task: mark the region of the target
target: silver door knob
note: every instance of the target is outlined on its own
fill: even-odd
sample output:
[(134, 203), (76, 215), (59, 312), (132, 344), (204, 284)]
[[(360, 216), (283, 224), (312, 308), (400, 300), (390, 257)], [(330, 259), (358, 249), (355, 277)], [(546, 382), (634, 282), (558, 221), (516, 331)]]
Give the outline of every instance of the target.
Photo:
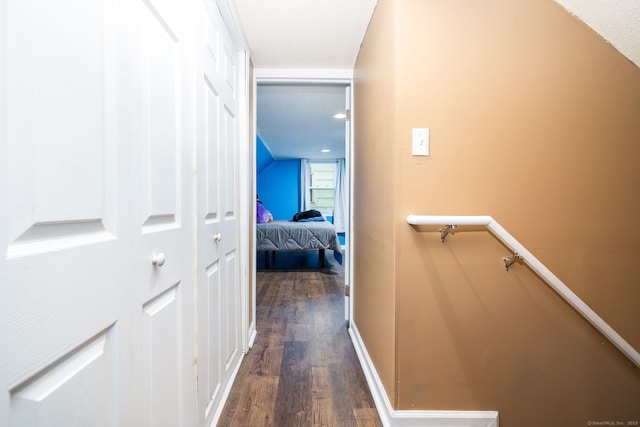
[(213, 240), (216, 242), (220, 242), (222, 238), (221, 234), (219, 233), (213, 235)]
[(163, 266), (166, 260), (166, 257), (164, 253), (158, 253), (152, 257), (152, 262), (154, 266), (159, 267)]

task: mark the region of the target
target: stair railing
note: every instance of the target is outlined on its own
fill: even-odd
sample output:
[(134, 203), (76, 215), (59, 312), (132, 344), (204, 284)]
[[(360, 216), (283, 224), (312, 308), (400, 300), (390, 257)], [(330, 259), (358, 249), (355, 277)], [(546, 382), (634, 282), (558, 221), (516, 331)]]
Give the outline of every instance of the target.
[(506, 270), (515, 262), (522, 262), (528, 266), (602, 334), (640, 369), (640, 353), (634, 348), (581, 299), (507, 231), (490, 216), (452, 216), (430, 215), (407, 215), (407, 222), (411, 225), (418, 226), (422, 225), (437, 226), (445, 226), (440, 232), (442, 243), (450, 231), (461, 225), (474, 226), (484, 226), (513, 252), (513, 256), (503, 258)]

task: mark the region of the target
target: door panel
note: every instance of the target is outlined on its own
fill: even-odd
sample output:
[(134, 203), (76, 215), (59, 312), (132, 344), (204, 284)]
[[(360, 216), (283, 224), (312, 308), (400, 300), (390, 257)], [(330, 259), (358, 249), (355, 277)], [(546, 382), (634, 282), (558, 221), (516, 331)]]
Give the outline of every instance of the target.
[[(219, 203), (220, 199), (219, 192), (219, 185), (215, 184), (220, 182), (222, 178), (220, 167), (220, 153), (217, 145), (212, 143), (206, 142), (203, 147), (205, 152), (203, 157), (207, 161), (204, 164), (205, 169), (203, 172), (207, 177), (206, 181), (201, 183), (206, 187), (204, 193), (206, 202), (205, 219), (206, 223), (216, 222), (220, 220)], [(204, 108), (206, 117), (204, 141), (215, 141), (219, 133), (220, 99), (213, 84), (209, 81), (205, 74), (205, 104)]]
[[(0, 24), (5, 34), (0, 47), (1, 86), (3, 135), (0, 162), (7, 197), (2, 199), (1, 211), (6, 213), (6, 227), (0, 235), (2, 251), (2, 329), (0, 333), (0, 424), (14, 426), (80, 425), (120, 425), (189, 426), (195, 424), (194, 331), (195, 250), (194, 239), (194, 136), (193, 49), (195, 31), (185, 24), (194, 20), (193, 2), (126, 0), (6, 0), (0, 13)], [(164, 263), (151, 261), (157, 254), (164, 254)]]
[(180, 125), (180, 113), (178, 101), (178, 95), (181, 88), (180, 52), (181, 48), (176, 29), (171, 27), (150, 1), (146, 2), (141, 15), (143, 68), (144, 72), (142, 89), (143, 105), (143, 129), (144, 151), (141, 157), (141, 163), (143, 182), (143, 234), (177, 225), (176, 211), (178, 206), (176, 199), (180, 185), (178, 173), (181, 152), (179, 131)]
[(143, 306), (143, 376), (145, 403), (145, 412), (149, 414), (149, 426), (165, 426), (169, 427), (181, 425), (182, 416), (181, 379), (180, 367), (181, 363), (181, 354), (180, 350), (185, 341), (182, 335), (182, 319), (180, 315), (180, 308), (182, 304), (180, 284), (176, 284)]
[(198, 63), (197, 102), (201, 126), (198, 130), (198, 170), (204, 172), (198, 175), (198, 290), (198, 294), (208, 296), (198, 300), (198, 414), (200, 425), (211, 425), (219, 414), (225, 389), (230, 385), (232, 375), (241, 360), (240, 335), (241, 312), (239, 286), (239, 268), (236, 258), (238, 247), (239, 225), (237, 219), (237, 162), (238, 128), (236, 91), (237, 55), (217, 7), (207, 2), (202, 10), (201, 47), (202, 54)]
[[(65, 1), (64, 7), (43, 1), (6, 1), (2, 26), (6, 31), (6, 45), (1, 57), (7, 78), (2, 82), (6, 100), (6, 156), (2, 156), (0, 168), (6, 173), (7, 191), (2, 208), (7, 214), (2, 266), (5, 273), (3, 323), (7, 330), (2, 342), (3, 395), (7, 400), (1, 406), (8, 408), (8, 425), (61, 425), (60, 405), (77, 408), (69, 419), (88, 422), (97, 414), (101, 418), (95, 425), (107, 425), (117, 417), (113, 389), (120, 376), (114, 364), (118, 354), (112, 343), (117, 330), (115, 323), (122, 313), (117, 303), (122, 299), (126, 275), (113, 271), (113, 266), (125, 262), (126, 244), (118, 227), (116, 181), (122, 170), (118, 160), (113, 126), (115, 94), (106, 89), (112, 86), (113, 76), (106, 71), (114, 66), (113, 45), (115, 30), (111, 9), (103, 1)], [(70, 10), (82, 16), (83, 20), (68, 20)]]
[(238, 359), (240, 351), (240, 330), (239, 325), (240, 321), (239, 292), (239, 286), (237, 278), (236, 250), (228, 253), (224, 256), (226, 268), (225, 273), (226, 276), (223, 282), (221, 299), (222, 303), (221, 307), (222, 323), (222, 337), (224, 338), (221, 349), (224, 362), (224, 372), (228, 373), (234, 368), (234, 364)]
[(235, 167), (237, 163), (237, 120), (232, 109), (236, 106), (225, 103), (222, 113), (223, 126), (221, 136), (223, 155), (223, 161), (224, 181), (226, 186), (225, 191), (226, 198), (225, 199), (224, 211), (225, 221), (231, 221), (235, 219), (237, 202), (236, 197), (236, 183), (237, 177)]
[[(86, 425), (105, 426), (112, 425), (115, 419), (112, 397), (116, 386), (115, 379), (110, 373), (114, 372), (113, 343), (112, 333), (104, 331), (71, 353), (66, 355), (54, 365), (12, 391), (11, 398), (13, 402), (12, 425), (20, 426), (63, 425), (77, 426)], [(76, 409), (70, 418), (68, 410), (61, 411), (61, 408), (69, 408), (71, 403)], [(92, 390), (97, 392), (87, 392)]]
[[(29, 1), (7, 3), (7, 57), (12, 59), (7, 62), (8, 89), (7, 122), (8, 154), (13, 160), (7, 164), (10, 182), (19, 182), (23, 185), (9, 187), (10, 206), (14, 207), (9, 216), (9, 239), (14, 245), (10, 255), (27, 241), (48, 241), (53, 233), (62, 239), (70, 235), (83, 234), (86, 223), (90, 223), (93, 229), (104, 230), (105, 201), (103, 197), (106, 187), (105, 173), (109, 172), (103, 155), (108, 136), (105, 132), (106, 119), (107, 83), (103, 70), (111, 59), (107, 57), (103, 37), (113, 31), (112, 23), (104, 19), (101, 1), (65, 1), (67, 8), (84, 16), (83, 21), (66, 24), (66, 17), (59, 6), (40, 1), (35, 11)], [(82, 52), (86, 56), (80, 68), (76, 52)], [(30, 29), (21, 28), (21, 22), (31, 22)], [(55, 246), (49, 249), (37, 244), (40, 251), (57, 250)], [(78, 32), (84, 34), (81, 39), (77, 37)], [(34, 250), (27, 250), (25, 254), (32, 254)], [(35, 122), (38, 126), (27, 126)]]
[(200, 408), (204, 408), (204, 421), (209, 419), (214, 415), (211, 411), (218, 400), (222, 385), (221, 368), (222, 364), (219, 346), (221, 339), (221, 312), (215, 309), (220, 304), (221, 296), (220, 262), (216, 261), (206, 269), (206, 304), (199, 303), (199, 306), (207, 309), (206, 314), (200, 311), (198, 315), (206, 319), (205, 323), (200, 322), (202, 329), (199, 329), (199, 348), (207, 351), (200, 350), (198, 372), (200, 392), (199, 399), (201, 403)]
[(143, 265), (136, 288), (139, 318), (135, 321), (132, 336), (133, 341), (140, 350), (139, 364), (133, 366), (142, 372), (141, 384), (144, 403), (143, 424), (155, 426), (193, 426), (195, 413), (195, 386), (192, 366), (195, 353), (194, 343), (193, 304), (195, 252), (192, 230), (194, 188), (192, 178), (194, 167), (193, 124), (194, 118), (191, 67), (192, 58), (189, 44), (193, 42), (192, 34), (188, 33), (189, 4), (176, 0), (144, 0), (138, 4), (140, 77), (137, 83), (141, 109), (138, 124), (133, 133), (142, 137), (136, 155), (132, 156), (132, 182), (139, 193), (141, 206), (138, 227), (139, 264)]

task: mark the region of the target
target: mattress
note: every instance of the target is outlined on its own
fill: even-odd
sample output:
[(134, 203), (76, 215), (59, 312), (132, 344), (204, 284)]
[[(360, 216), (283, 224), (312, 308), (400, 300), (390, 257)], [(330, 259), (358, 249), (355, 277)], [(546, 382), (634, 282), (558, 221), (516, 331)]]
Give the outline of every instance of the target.
[(293, 222), (295, 221), (273, 221), (273, 222), (257, 224), (256, 237), (258, 251), (298, 251), (322, 249), (330, 249), (337, 253), (341, 254), (341, 248), (338, 236), (335, 227), (327, 221)]

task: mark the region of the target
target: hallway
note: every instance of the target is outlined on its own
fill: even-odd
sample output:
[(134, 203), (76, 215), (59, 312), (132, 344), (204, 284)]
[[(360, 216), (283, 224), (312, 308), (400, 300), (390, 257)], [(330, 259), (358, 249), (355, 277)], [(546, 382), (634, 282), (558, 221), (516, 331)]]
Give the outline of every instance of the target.
[(349, 336), (344, 319), (344, 269), (330, 256), (332, 251), (327, 251), (327, 268), (320, 270), (316, 253), (279, 253), (269, 270), (265, 270), (262, 256), (258, 257), (257, 291), (257, 337), (253, 346), (244, 359), (220, 419), (219, 426), (382, 426)]

